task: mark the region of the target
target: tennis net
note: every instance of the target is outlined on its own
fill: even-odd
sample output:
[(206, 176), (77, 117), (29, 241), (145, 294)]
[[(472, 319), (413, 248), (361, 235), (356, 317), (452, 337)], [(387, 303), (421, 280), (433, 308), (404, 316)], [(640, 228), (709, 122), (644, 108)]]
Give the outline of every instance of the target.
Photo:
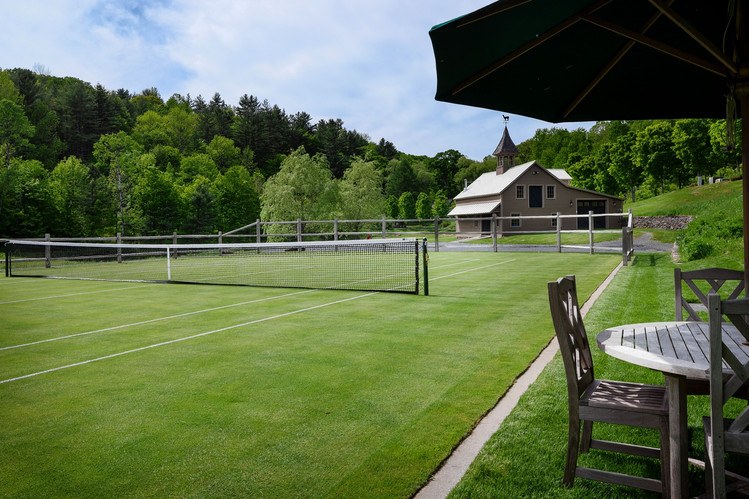
[(166, 282), (327, 289), (400, 292), (419, 294), (420, 260), (426, 264), (426, 244), (414, 239), (383, 239), (377, 240), (244, 244), (115, 244), (11, 240), (6, 243), (6, 277), (38, 277), (145, 282)]

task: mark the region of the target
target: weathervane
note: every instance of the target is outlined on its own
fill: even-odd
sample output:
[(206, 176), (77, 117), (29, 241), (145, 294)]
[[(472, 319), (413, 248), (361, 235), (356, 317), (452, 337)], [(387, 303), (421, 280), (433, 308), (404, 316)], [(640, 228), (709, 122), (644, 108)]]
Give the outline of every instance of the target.
[(507, 124), (510, 118), (510, 116), (506, 115), (502, 115), (504, 120), (505, 124)]

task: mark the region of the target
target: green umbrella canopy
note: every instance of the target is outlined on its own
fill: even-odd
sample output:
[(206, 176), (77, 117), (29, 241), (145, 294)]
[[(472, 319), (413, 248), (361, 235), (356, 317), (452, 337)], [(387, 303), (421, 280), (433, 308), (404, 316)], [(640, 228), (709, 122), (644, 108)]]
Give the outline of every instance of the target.
[[(735, 108), (744, 120), (742, 143), (744, 180), (749, 180), (749, 61), (749, 0), (500, 0), (472, 13), (434, 27), (430, 32), (437, 69), (437, 100), (529, 116), (550, 122), (695, 118), (727, 118), (727, 108)], [(749, 183), (744, 181), (744, 244), (745, 276), (749, 278)]]
[(694, 118), (725, 118), (726, 95), (738, 77), (738, 64), (732, 61), (735, 42), (735, 18), (729, 18), (727, 0), (676, 0), (672, 2), (640, 0), (593, 1), (589, 0), (501, 0), (470, 14), (435, 27), (430, 32), (436, 60), (438, 84), (436, 99), (530, 116), (551, 122), (590, 121), (619, 119)]

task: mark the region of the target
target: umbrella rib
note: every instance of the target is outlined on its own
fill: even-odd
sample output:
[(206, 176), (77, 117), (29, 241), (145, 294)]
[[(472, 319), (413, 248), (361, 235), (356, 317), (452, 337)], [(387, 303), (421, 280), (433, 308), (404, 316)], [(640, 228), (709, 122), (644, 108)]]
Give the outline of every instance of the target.
[(580, 17), (590, 23), (629, 39), (633, 40), (646, 46), (688, 63), (692, 64), (705, 70), (721, 76), (730, 76), (723, 67), (714, 64), (701, 58), (695, 56), (687, 52), (627, 29), (610, 22), (585, 14), (581, 14)]
[[(569, 107), (565, 111), (563, 115), (565, 117), (569, 116), (588, 95), (608, 74), (621, 60), (631, 49), (635, 45), (636, 41), (629, 40), (619, 52), (579, 95), (574, 99)], [(644, 35), (655, 23), (661, 17), (661, 13), (656, 12), (647, 22), (640, 31)], [(669, 0), (669, 5), (673, 3), (676, 0)]]
[(689, 23), (674, 11), (669, 6), (664, 4), (661, 0), (649, 0), (651, 4), (666, 16), (677, 26), (698, 43), (722, 64), (734, 74), (738, 73), (738, 68), (720, 49)]
[[(580, 14), (569, 17), (566, 21), (555, 26), (551, 29), (480, 71), (467, 78), (453, 87), (450, 93), (454, 96), (503, 67), (507, 64), (562, 32), (581, 20)], [(523, 0), (517, 0), (511, 3), (499, 5), (495, 4), (488, 6), (460, 19), (462, 21), (457, 27), (462, 27), (473, 22), (499, 13), (511, 8), (527, 3)], [(611, 3), (613, 0), (599, 0), (594, 4), (588, 8), (583, 12), (592, 13)]]
[(563, 115), (565, 118), (571, 114), (575, 109), (587, 96), (608, 74), (630, 50), (636, 42), (629, 40), (625, 46), (606, 66), (591, 82), (573, 101), (569, 107), (565, 111)]
[(573, 16), (564, 22), (556, 26), (539, 37), (524, 45), (479, 72), (464, 80), (452, 89), (452, 95), (456, 95), (477, 82), (493, 73), (522, 55), (545, 42), (576, 23), (582, 19), (578, 16)]

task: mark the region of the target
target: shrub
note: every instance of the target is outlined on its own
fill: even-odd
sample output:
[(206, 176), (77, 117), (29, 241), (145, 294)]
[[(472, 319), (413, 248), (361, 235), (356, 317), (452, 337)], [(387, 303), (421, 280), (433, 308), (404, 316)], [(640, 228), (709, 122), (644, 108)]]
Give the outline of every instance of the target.
[(698, 237), (685, 240), (680, 246), (680, 254), (685, 261), (691, 261), (705, 258), (711, 255), (714, 251), (714, 247), (711, 241), (704, 237)]
[(681, 254), (685, 261), (698, 260), (713, 255), (716, 249), (724, 245), (729, 241), (742, 238), (743, 224), (739, 216), (726, 217), (719, 214), (714, 215), (694, 220), (677, 238)]

